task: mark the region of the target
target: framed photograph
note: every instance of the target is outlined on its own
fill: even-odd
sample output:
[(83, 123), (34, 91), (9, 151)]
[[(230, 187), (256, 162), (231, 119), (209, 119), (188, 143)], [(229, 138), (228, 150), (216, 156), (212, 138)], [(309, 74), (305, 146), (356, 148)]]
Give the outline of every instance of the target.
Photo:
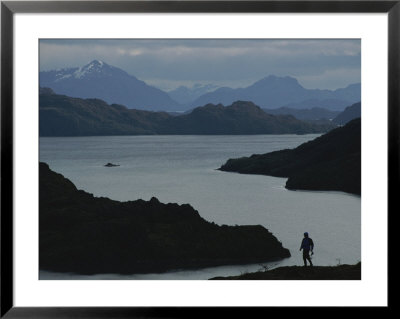
[(395, 190), (399, 186), (398, 111), (400, 86), (399, 41), (400, 1), (31, 1), (1, 1), (1, 317), (183, 317), (208, 315), (210, 310), (221, 316), (231, 311), (281, 311), (282, 307), (304, 311), (312, 307), (389, 307), (389, 213), (394, 207)]

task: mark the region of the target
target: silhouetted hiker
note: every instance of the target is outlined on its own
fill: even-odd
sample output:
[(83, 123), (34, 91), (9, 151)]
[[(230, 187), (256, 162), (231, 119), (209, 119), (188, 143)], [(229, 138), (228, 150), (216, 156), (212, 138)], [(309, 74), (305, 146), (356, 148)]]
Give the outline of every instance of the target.
[(301, 243), (300, 252), (303, 248), (303, 254), (304, 266), (307, 266), (307, 259), (309, 262), (311, 267), (313, 265), (309, 254), (310, 250), (313, 255), (313, 251), (314, 245), (313, 240), (310, 238), (309, 237), (307, 232), (305, 232), (304, 235), (304, 237)]

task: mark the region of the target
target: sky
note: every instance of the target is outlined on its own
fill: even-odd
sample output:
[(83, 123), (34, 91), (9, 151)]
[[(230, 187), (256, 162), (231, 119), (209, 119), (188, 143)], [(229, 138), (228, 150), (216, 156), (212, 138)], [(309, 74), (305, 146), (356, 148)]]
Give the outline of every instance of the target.
[(196, 84), (211, 84), (235, 88), (247, 86), (269, 75), (296, 77), (301, 85), (309, 89), (335, 89), (345, 87), (351, 83), (361, 83), (361, 39), (210, 39), (144, 39), (41, 39), (39, 45), (40, 71), (69, 67), (79, 67), (97, 59), (122, 69), (149, 84), (167, 91), (174, 89), (182, 85), (190, 87)]

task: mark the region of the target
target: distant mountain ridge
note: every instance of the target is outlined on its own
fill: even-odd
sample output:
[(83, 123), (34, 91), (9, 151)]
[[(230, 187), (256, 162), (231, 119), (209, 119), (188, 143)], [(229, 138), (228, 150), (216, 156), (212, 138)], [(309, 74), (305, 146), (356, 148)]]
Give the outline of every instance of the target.
[(209, 104), (203, 107), (198, 107), (188, 114), (178, 115), (171, 115), (165, 112), (154, 112), (130, 109), (118, 104), (110, 104), (98, 99), (87, 99), (73, 98), (63, 95), (54, 94), (51, 90), (42, 88), (39, 97), (39, 136), (79, 136), (102, 135), (150, 135), (154, 134), (173, 135), (198, 134), (204, 135), (233, 134), (300, 134), (325, 132), (334, 127), (333, 125), (317, 125), (304, 122), (297, 119), (292, 116), (276, 116), (265, 113), (262, 109), (250, 102), (238, 101), (227, 107)]
[(343, 105), (348, 105), (356, 102), (361, 99), (361, 84), (352, 84), (344, 88), (333, 90), (306, 89), (298, 83), (297, 79), (288, 76), (284, 77), (279, 77), (270, 75), (245, 88), (240, 88), (234, 89), (226, 87), (220, 88), (212, 92), (202, 95), (192, 103), (192, 106), (204, 105), (208, 103), (228, 105), (238, 100), (242, 100), (251, 101), (263, 108), (276, 108), (287, 105), (291, 103), (295, 106), (298, 103), (309, 100), (319, 101), (330, 100), (337, 100), (340, 106), (332, 106), (328, 108), (332, 110), (342, 110)]
[(211, 84), (195, 84), (195, 85), (191, 87), (181, 86), (175, 89), (168, 92), (167, 92), (171, 97), (173, 99), (179, 103), (182, 104), (187, 105), (185, 104), (190, 105), (193, 101), (202, 95), (215, 90), (219, 87), (218, 86)]
[(159, 89), (149, 85), (133, 76), (123, 70), (98, 60), (94, 60), (84, 66), (79, 68), (69, 68), (40, 72), (40, 86), (52, 88), (57, 94), (63, 94), (74, 97), (83, 98), (94, 98), (101, 99), (109, 103), (123, 104), (130, 108), (153, 110), (180, 110), (181, 106), (175, 101), (165, 92)]

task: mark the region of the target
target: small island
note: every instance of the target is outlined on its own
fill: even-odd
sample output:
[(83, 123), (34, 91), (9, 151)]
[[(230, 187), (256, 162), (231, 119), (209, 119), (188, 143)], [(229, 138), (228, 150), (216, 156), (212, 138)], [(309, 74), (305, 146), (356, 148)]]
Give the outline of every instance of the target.
[(288, 177), (286, 184), (286, 188), (294, 190), (342, 191), (357, 195), (361, 195), (361, 119), (358, 118), (351, 121), (344, 126), (335, 129), (311, 141), (305, 143), (294, 149), (287, 149), (259, 155), (257, 154), (246, 157), (235, 159), (230, 159), (218, 169), (222, 171), (235, 172), (246, 174), (253, 174), (268, 175), (278, 177)]
[(117, 167), (121, 165), (110, 163), (110, 162), (104, 165), (106, 167)]
[(196, 269), (213, 266), (267, 262), (290, 257), (290, 253), (274, 235), (261, 225), (232, 226), (220, 225), (205, 220), (190, 205), (166, 204), (161, 203), (154, 197), (148, 201), (140, 200), (121, 202), (102, 197), (95, 197), (91, 194), (77, 189), (73, 183), (62, 175), (52, 171), (46, 163), (40, 162), (39, 167), (39, 265), (41, 270), (82, 274), (116, 273), (120, 274), (151, 273), (182, 269)]

